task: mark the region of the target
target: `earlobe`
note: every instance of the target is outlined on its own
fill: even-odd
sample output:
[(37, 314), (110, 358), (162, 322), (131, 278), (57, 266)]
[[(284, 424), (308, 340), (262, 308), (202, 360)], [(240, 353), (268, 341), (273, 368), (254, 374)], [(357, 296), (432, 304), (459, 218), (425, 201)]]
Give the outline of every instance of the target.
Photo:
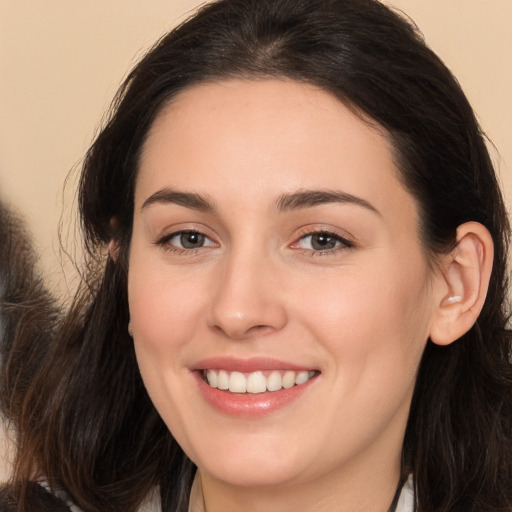
[(112, 239), (111, 239), (108, 246), (108, 251), (110, 256), (114, 262), (117, 262), (119, 254), (119, 246), (116, 240)]
[(112, 217), (109, 223), (112, 236), (108, 245), (108, 252), (113, 261), (117, 262), (119, 255), (119, 251), (120, 247), (116, 239), (115, 240), (115, 235), (118, 229), (118, 222), (116, 217)]
[(486, 296), (492, 269), (493, 255), (493, 243), (491, 235), (482, 224), (475, 222), (469, 222), (458, 226), (456, 238), (456, 247), (443, 258), (441, 284), (439, 288), (438, 303), (431, 326), (430, 339), (438, 345), (448, 345), (469, 331), (476, 321), (482, 309)]

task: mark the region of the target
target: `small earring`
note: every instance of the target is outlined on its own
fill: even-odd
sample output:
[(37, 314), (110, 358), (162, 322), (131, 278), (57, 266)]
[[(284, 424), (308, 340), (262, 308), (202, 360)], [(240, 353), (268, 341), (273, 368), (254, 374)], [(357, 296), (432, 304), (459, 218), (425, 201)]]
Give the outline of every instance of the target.
[(447, 303), (451, 304), (460, 302), (462, 299), (462, 297), (457, 295), (458, 296), (453, 296), (448, 298), (447, 301)]
[(133, 329), (131, 321), (131, 319), (128, 324), (128, 329), (127, 329), (130, 336), (131, 337), (133, 338)]

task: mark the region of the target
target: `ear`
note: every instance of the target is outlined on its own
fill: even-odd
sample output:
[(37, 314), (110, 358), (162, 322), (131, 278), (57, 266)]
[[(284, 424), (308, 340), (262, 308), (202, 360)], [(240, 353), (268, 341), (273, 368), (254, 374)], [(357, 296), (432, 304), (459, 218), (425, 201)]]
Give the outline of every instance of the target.
[(431, 326), (430, 339), (438, 345), (448, 345), (469, 331), (476, 321), (482, 309), (486, 296), (492, 269), (494, 251), (492, 238), (489, 232), (482, 224), (475, 222), (468, 222), (459, 226), (456, 235), (456, 247), (448, 254), (442, 258), (441, 276), (437, 296), (437, 306)]
[(119, 250), (120, 248), (116, 240), (112, 239), (111, 239), (108, 245), (108, 251), (110, 256), (114, 262), (117, 262), (119, 254)]
[(110, 256), (114, 262), (117, 262), (119, 256), (119, 252), (120, 248), (118, 243), (115, 238), (115, 234), (117, 233), (118, 226), (118, 222), (116, 217), (112, 217), (109, 223), (112, 236), (108, 245), (108, 251)]

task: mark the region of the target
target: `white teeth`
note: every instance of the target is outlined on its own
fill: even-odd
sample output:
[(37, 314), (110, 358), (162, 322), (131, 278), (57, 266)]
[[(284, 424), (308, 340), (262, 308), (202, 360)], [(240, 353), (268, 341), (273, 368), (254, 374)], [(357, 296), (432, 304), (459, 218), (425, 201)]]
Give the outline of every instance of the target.
[(266, 387), (268, 391), (275, 391), (280, 390), (283, 386), (282, 378), (280, 373), (277, 371), (273, 371), (269, 376), (266, 383)]
[(212, 388), (217, 388), (218, 384), (217, 383), (217, 373), (213, 370), (208, 370), (207, 373), (207, 380), (209, 384)]
[(300, 371), (302, 372), (298, 372), (295, 379), (295, 383), (296, 385), (300, 385), (303, 384), (309, 380), (309, 372), (307, 371)]
[(222, 370), (221, 369), (218, 373), (217, 378), (217, 387), (222, 390), (226, 390), (229, 389), (229, 377), (226, 371)]
[(231, 372), (229, 379), (229, 391), (235, 393), (245, 393), (247, 390), (247, 381), (245, 377), (242, 373), (238, 372)]
[(284, 375), (282, 381), (283, 379), (283, 386), (285, 389), (289, 389), (295, 385), (295, 372), (291, 371), (287, 371)]
[(267, 391), (267, 380), (261, 371), (250, 373), (247, 379), (247, 392), (252, 393), (261, 393)]
[(252, 372), (248, 374), (235, 371), (229, 373), (225, 370), (217, 370), (209, 369), (203, 373), (208, 383), (212, 388), (216, 388), (234, 393), (250, 393), (254, 394), (258, 393), (278, 391), (283, 388), (288, 389), (296, 385), (301, 385), (305, 383), (315, 375), (316, 371), (281, 371), (275, 370), (266, 375), (261, 371)]

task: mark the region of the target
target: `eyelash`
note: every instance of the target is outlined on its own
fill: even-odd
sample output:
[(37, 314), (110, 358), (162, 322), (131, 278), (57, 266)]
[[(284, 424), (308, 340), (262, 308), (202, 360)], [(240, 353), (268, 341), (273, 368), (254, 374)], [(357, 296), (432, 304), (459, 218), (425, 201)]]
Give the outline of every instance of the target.
[(217, 245), (213, 242), (209, 245), (192, 248), (178, 247), (170, 243), (173, 238), (189, 234), (196, 234), (203, 237), (207, 240), (211, 241), (210, 237), (199, 231), (191, 229), (186, 229), (184, 230), (177, 231), (164, 236), (155, 242), (155, 245), (163, 247), (165, 251), (168, 251), (173, 253), (182, 254), (192, 255), (205, 247)]
[[(293, 249), (298, 250), (306, 256), (315, 257), (324, 257), (354, 247), (354, 243), (336, 233), (323, 229), (316, 229), (302, 232), (297, 241), (289, 246)], [(199, 231), (191, 229), (192, 230), (182, 230), (174, 232), (164, 236), (155, 242), (155, 245), (163, 247), (167, 251), (179, 254), (193, 255), (206, 247), (216, 246), (217, 244), (210, 239), (211, 238)], [(323, 235), (329, 239), (333, 239), (336, 245), (330, 249), (318, 250), (298, 247), (299, 243), (309, 237), (313, 237), (316, 235)], [(192, 248), (178, 247), (170, 243), (173, 238), (188, 234), (196, 234), (211, 242), (210, 244)]]
[[(312, 257), (324, 257), (355, 247), (354, 243), (346, 238), (334, 232), (320, 228), (318, 229), (309, 230), (300, 234), (299, 238), (290, 246), (300, 251), (305, 255)], [(326, 238), (333, 239), (337, 245), (334, 247), (329, 249), (319, 250), (303, 248), (298, 247), (298, 244), (306, 239), (316, 235), (324, 235)]]

